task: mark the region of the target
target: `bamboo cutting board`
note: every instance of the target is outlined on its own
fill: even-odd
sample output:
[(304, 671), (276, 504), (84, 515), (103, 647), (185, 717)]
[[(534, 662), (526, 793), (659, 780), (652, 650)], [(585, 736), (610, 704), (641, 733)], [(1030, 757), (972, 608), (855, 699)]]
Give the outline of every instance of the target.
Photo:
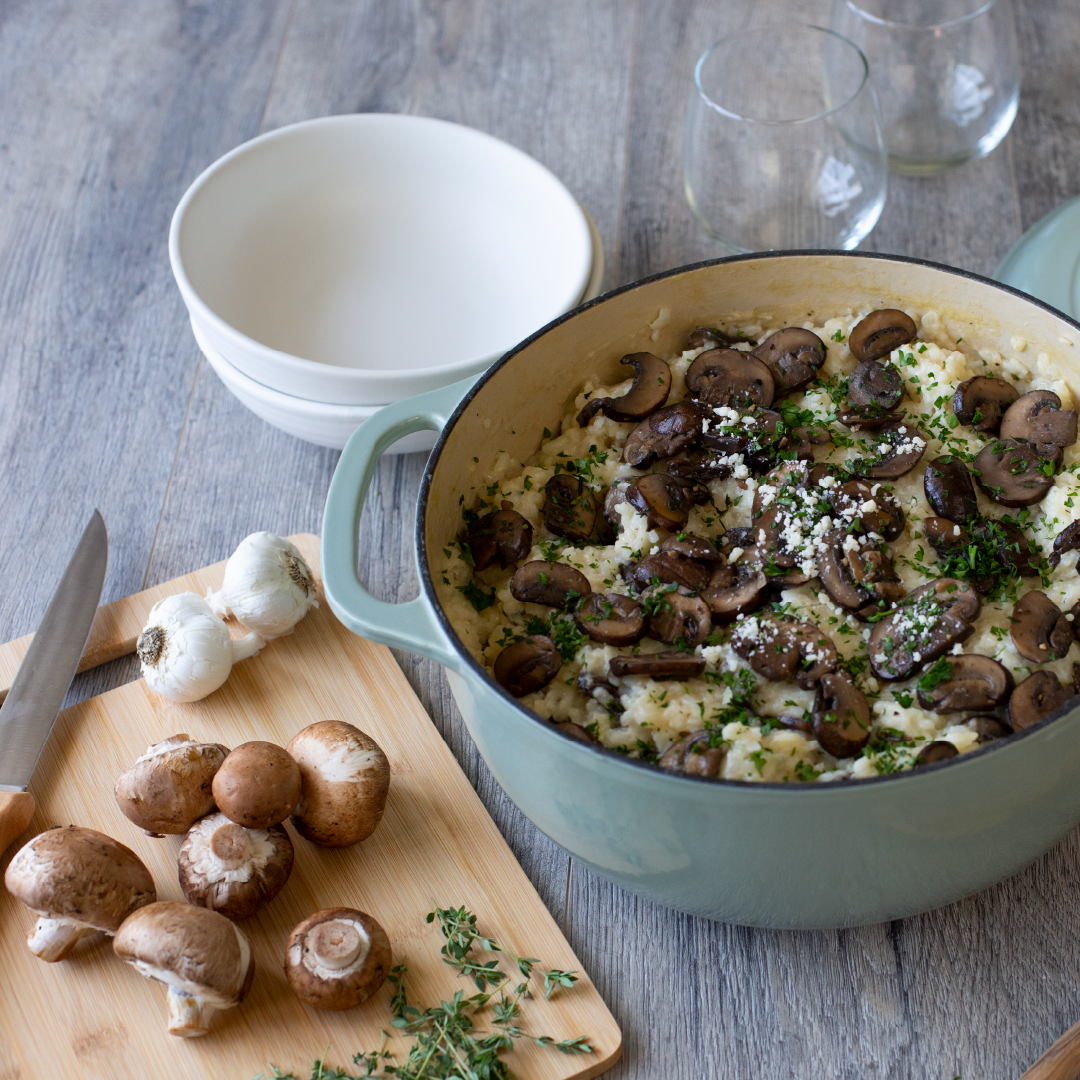
[[(103, 831), (135, 850), (154, 876), (159, 899), (182, 900), (175, 867), (181, 837), (149, 838), (122, 816), (111, 794), (115, 777), (153, 743), (178, 732), (231, 746), (258, 738), (285, 745), (298, 730), (319, 719), (350, 721), (376, 739), (391, 760), (392, 778), (386, 813), (376, 833), (361, 845), (339, 850), (316, 849), (289, 829), (297, 857), (289, 883), (273, 902), (242, 925), (252, 942), (257, 971), (251, 994), (238, 1008), (215, 1014), (208, 1036), (190, 1041), (167, 1035), (165, 987), (144, 978), (114, 957), (110, 939), (101, 934), (85, 939), (66, 961), (48, 965), (32, 956), (24, 943), (34, 916), (0, 888), (0, 1080), (50, 1075), (125, 1080), (154, 1076), (208, 1080), (249, 1080), (272, 1064), (306, 1077), (316, 1057), (348, 1069), (353, 1052), (376, 1049), (390, 1020), (388, 985), (356, 1010), (320, 1013), (300, 1003), (289, 990), (281, 965), (291, 927), (318, 908), (342, 905), (366, 910), (380, 921), (391, 939), (395, 964), (407, 960), (409, 1002), (427, 1007), (473, 986), (440, 961), (441, 934), (423, 919), (435, 900), (442, 906), (465, 904), (477, 915), (481, 931), (521, 955), (539, 957), (543, 968), (577, 969), (581, 979), (573, 988), (523, 1003), (524, 1029), (559, 1040), (584, 1035), (595, 1048), (594, 1054), (574, 1056), (520, 1042), (506, 1062), (524, 1080), (564, 1080), (597, 1076), (616, 1062), (622, 1047), (617, 1025), (388, 651), (351, 633), (338, 622), (324, 601), (288, 636), (271, 642), (257, 657), (238, 663), (225, 686), (199, 703), (177, 704), (154, 695), (141, 679), (62, 711), (29, 786), (38, 806), (30, 827), (0, 862), (0, 873), (21, 844), (51, 825), (77, 824)], [(225, 570), (223, 562), (100, 609), (84, 668), (131, 651), (151, 604), (167, 593), (219, 587)], [(30, 638), (0, 646), (0, 685), (6, 692)], [(319, 540), (306, 534), (292, 538), (313, 569), (319, 567)], [(403, 1058), (404, 1039), (388, 1043)]]

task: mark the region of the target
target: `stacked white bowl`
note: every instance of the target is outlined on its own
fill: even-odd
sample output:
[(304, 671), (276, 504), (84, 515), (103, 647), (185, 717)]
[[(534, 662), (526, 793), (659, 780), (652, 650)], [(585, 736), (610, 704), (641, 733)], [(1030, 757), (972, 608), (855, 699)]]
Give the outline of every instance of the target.
[[(243, 144), (210, 166), (188, 189), (175, 212), (170, 230), (170, 259), (198, 345), (231, 393), (265, 421), (306, 441), (341, 448), (358, 425), (384, 405), (478, 374), (517, 342), (598, 292), (604, 256), (589, 217), (555, 176), (528, 155), (490, 136), (456, 124), (413, 116), (361, 114), (324, 118), (285, 127)], [(391, 453), (430, 448), (435, 434), (421, 431), (398, 442)]]

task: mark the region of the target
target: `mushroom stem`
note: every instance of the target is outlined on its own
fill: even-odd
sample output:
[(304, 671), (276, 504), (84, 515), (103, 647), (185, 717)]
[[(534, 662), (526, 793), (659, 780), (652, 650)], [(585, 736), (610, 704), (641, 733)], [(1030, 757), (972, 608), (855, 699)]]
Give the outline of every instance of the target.
[(175, 986), (169, 986), (167, 994), (168, 1012), (168, 1030), (170, 1034), (185, 1038), (199, 1037), (208, 1033), (209, 1021), (216, 1007), (203, 998), (187, 993)]
[(210, 847), (224, 870), (236, 870), (243, 866), (248, 856), (250, 846), (247, 831), (241, 826), (231, 822), (218, 828), (211, 838)]
[(96, 932), (95, 928), (62, 919), (56, 919), (43, 916), (38, 919), (32, 932), (27, 938), (28, 945), (32, 953), (41, 959), (50, 962), (62, 961), (71, 951), (80, 939)]
[(366, 953), (368, 943), (353, 923), (338, 919), (317, 925), (309, 940), (309, 946), (317, 963), (332, 970), (339, 970), (347, 968), (358, 961), (362, 962), (361, 952)]

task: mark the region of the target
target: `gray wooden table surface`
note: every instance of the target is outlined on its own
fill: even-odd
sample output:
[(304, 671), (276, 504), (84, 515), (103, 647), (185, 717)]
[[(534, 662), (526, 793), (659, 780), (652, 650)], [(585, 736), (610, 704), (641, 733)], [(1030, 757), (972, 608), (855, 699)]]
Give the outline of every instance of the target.
[[(726, 28), (787, 12), (822, 19), (819, 0), (261, 0), (1, 0), (0, 25), (0, 640), (33, 630), (80, 528), (95, 505), (109, 524), (111, 551), (106, 601), (222, 558), (253, 529), (317, 532), (337, 453), (299, 442), (265, 425), (231, 398), (196, 348), (167, 260), (170, 213), (187, 185), (213, 159), (260, 132), (319, 115), (363, 111), (412, 112), (458, 121), (507, 139), (552, 168), (589, 210), (604, 240), (607, 288), (659, 270), (719, 254), (697, 228), (683, 200), (680, 169), (682, 117), (692, 60)], [(1014, 1077), (1080, 1015), (1080, 851), (1074, 834), (1016, 878), (973, 898), (918, 919), (839, 933), (778, 933), (712, 924), (645, 903), (588, 873), (537, 831), (502, 794), (475, 752), (437, 666), (400, 654), (402, 667), (621, 1024), (626, 1051), (612, 1078), (888, 1078), (989, 1080)], [(1018, 14), (1025, 83), (1013, 132), (989, 158), (933, 180), (892, 180), (887, 208), (865, 249), (921, 256), (988, 274), (1025, 228), (1080, 189), (1080, 11), (1076, 0), (1020, 0)], [(405, 600), (418, 590), (410, 536), (424, 456), (384, 458), (363, 523), (366, 581), (382, 599)], [(78, 678), (71, 701), (138, 676), (130, 657)], [(297, 1067), (322, 1048), (297, 1047)]]

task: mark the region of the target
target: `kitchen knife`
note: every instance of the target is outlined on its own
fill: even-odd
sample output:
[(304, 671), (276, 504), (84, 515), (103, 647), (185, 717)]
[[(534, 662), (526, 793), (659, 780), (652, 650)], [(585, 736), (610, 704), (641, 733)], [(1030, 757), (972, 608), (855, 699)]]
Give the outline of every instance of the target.
[(35, 807), (33, 796), (26, 790), (39, 757), (53, 727), (88, 640), (102, 590), (107, 561), (108, 542), (106, 528), (100, 513), (95, 510), (52, 598), (0, 710), (0, 855), (28, 826)]

